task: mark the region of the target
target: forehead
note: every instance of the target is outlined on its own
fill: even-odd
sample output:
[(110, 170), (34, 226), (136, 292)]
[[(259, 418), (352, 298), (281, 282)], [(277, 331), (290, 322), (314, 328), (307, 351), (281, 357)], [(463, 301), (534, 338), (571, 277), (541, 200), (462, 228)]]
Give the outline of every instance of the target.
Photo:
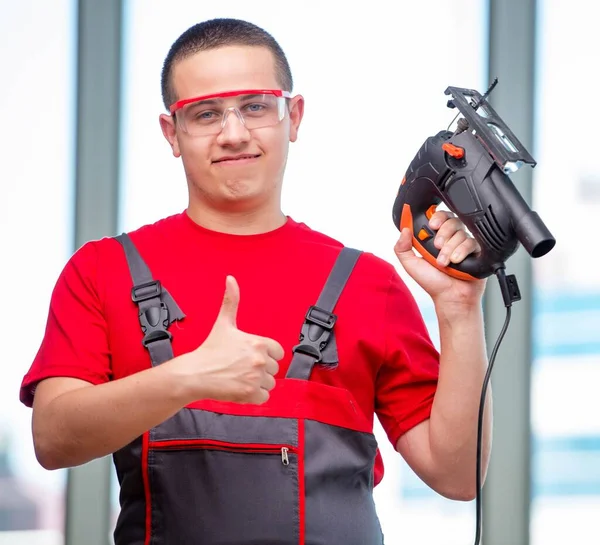
[(265, 47), (239, 46), (229, 46), (199, 52), (176, 63), (173, 69), (173, 84), (178, 98), (180, 99), (234, 90), (251, 89), (275, 89), (280, 87), (276, 77), (274, 58), (270, 50)]

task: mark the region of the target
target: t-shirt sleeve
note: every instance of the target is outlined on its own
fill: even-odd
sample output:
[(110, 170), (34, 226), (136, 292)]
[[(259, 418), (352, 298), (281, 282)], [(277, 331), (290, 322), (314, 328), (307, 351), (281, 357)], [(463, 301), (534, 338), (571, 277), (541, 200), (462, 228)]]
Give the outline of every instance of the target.
[(35, 387), (41, 380), (52, 377), (67, 377), (76, 378), (96, 384), (108, 381), (111, 375), (107, 328), (101, 298), (98, 292), (98, 256), (95, 242), (87, 242), (69, 260), (59, 276), (52, 293), (45, 331), (40, 347), (29, 370), (22, 380), (19, 399), (28, 407), (32, 406)]
[(414, 426), (429, 418), (439, 375), (439, 353), (432, 342), (421, 313), (411, 292), (395, 270), (391, 277), (387, 297), (385, 321), (385, 356), (376, 378), (376, 413), (390, 441), (395, 447), (399, 438)]

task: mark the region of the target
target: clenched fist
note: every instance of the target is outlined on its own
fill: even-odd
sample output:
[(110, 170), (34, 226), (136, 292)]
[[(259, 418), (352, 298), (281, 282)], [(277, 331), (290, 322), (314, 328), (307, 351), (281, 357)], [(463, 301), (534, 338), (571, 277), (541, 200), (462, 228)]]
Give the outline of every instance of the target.
[(279, 369), (278, 361), (284, 357), (284, 350), (278, 342), (272, 339), (243, 332), (237, 328), (237, 314), (240, 297), (239, 288), (236, 279), (229, 275), (226, 280), (225, 292), (221, 308), (210, 333), (200, 347), (182, 357), (180, 364), (185, 367), (185, 374), (188, 378), (193, 389), (197, 394), (196, 400), (200, 398), (242, 403), (262, 404), (269, 399), (269, 391), (275, 387), (275, 376)]

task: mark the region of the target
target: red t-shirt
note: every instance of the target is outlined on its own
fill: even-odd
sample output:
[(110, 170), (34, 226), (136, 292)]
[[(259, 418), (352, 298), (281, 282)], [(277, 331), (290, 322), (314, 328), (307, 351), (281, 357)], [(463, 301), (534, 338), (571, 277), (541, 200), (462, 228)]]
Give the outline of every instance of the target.
[[(267, 233), (255, 235), (232, 235), (210, 231), (197, 225), (183, 212), (134, 231), (129, 235), (154, 275), (171, 294), (185, 315), (185, 319), (172, 325), (174, 355), (197, 349), (210, 332), (223, 298), (226, 274), (233, 275), (240, 286), (240, 300), (237, 323), (240, 330), (277, 340), (285, 348), (285, 357), (280, 363), (279, 377), (284, 377), (308, 307), (315, 304), (343, 244), (289, 218), (284, 226)], [(431, 341), (414, 298), (392, 265), (368, 252), (360, 257), (334, 311), (339, 316), (335, 331), (340, 364), (334, 372), (315, 367), (310, 379), (349, 390), (371, 423), (376, 412), (393, 446), (403, 433), (429, 417), (438, 376), (439, 356)], [(22, 381), (20, 399), (27, 406), (32, 406), (34, 386), (42, 379), (59, 376), (73, 377), (97, 384), (119, 379), (150, 367), (149, 354), (141, 343), (142, 335), (135, 305), (131, 299), (132, 282), (122, 246), (111, 237), (84, 244), (66, 264), (53, 291), (45, 335), (31, 368)]]

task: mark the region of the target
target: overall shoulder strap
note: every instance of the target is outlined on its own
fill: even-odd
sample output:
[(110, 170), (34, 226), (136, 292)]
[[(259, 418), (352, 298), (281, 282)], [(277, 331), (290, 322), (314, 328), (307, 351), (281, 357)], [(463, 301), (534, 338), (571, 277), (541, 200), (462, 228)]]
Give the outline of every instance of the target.
[(176, 320), (182, 320), (185, 316), (175, 301), (158, 280), (154, 280), (148, 267), (130, 238), (126, 233), (113, 237), (121, 244), (124, 250), (133, 284), (131, 295), (133, 302), (138, 305), (140, 325), (144, 336), (142, 343), (149, 352), (153, 367), (173, 358), (171, 342), (172, 334), (166, 329)]
[(333, 329), (338, 316), (333, 313), (334, 308), (353, 270), (356, 263), (362, 252), (351, 248), (343, 248), (338, 257), (329, 275), (316, 304), (310, 307), (305, 317), (300, 336), (300, 343), (293, 348), (293, 357), (285, 378), (309, 379), (314, 365), (322, 360), (324, 350), (332, 337)]

